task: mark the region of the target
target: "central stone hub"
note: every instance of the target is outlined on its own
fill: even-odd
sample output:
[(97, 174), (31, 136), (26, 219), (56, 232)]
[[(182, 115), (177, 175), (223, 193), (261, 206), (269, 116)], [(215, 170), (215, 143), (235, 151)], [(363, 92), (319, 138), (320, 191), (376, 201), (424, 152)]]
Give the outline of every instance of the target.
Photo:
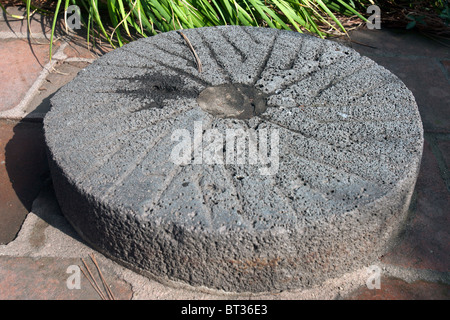
[(247, 119), (262, 114), (267, 108), (265, 94), (254, 87), (242, 84), (224, 84), (218, 86), (208, 87), (201, 92), (197, 99), (199, 106), (205, 111), (217, 117), (224, 118)]

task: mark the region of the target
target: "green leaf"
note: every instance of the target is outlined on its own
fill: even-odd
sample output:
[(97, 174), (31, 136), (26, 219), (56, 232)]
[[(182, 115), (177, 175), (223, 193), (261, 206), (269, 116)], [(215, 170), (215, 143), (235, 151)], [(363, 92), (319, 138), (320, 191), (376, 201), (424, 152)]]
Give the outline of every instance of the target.
[(328, 8), (323, 2), (322, 0), (316, 0), (316, 1), (318, 4), (323, 10), (323, 11), (327, 13), (340, 28), (345, 32), (346, 32), (345, 28), (343, 26), (340, 22), (336, 17)]
[(58, 19), (58, 15), (60, 7), (62, 0), (58, 0), (55, 11), (54, 17), (53, 19), (51, 32), (49, 50), (49, 58), (50, 62), (52, 58), (52, 54), (53, 42), (54, 34), (56, 26), (56, 23)]
[[(123, 20), (122, 26), (123, 25), (125, 30), (130, 37), (130, 32), (126, 18), (125, 8), (122, 0), (117, 0), (117, 2), (119, 5), (119, 7), (118, 7), (121, 17), (120, 21), (121, 20)], [(108, 0), (107, 2), (109, 2)], [(116, 2), (115, 0), (114, 2)]]
[[(289, 30), (294, 29), (299, 32), (305, 29), (323, 38), (329, 32), (321, 30), (330, 29), (346, 31), (340, 20), (333, 12), (345, 15), (354, 15), (367, 22), (367, 19), (357, 10), (373, 2), (372, 0), (100, 0), (58, 0), (57, 4), (61, 7), (67, 8), (69, 2), (83, 7), (86, 21), (81, 17), (83, 25), (87, 27), (88, 37), (87, 42), (97, 36), (106, 37), (113, 47), (115, 43), (121, 46), (126, 43), (125, 32), (128, 36), (137, 33), (144, 37), (148, 35), (180, 28), (194, 28), (206, 26), (229, 25), (261, 26), (266, 25), (271, 28), (285, 29)], [(30, 0), (21, 0), (26, 4), (28, 25), (32, 14), (30, 9), (34, 8)], [(408, 24), (410, 29), (419, 23), (425, 24), (423, 20), (408, 17), (413, 23)], [(114, 27), (115, 36), (106, 28), (105, 19), (107, 15), (109, 25)], [(440, 10), (441, 14), (445, 14), (445, 10)], [(53, 16), (57, 12), (52, 12)]]
[(91, 6), (93, 9), (93, 17), (95, 21), (100, 28), (101, 31), (113, 48), (115, 48), (115, 46), (112, 42), (110, 38), (108, 33), (106, 31), (101, 20), (97, 5), (97, 1), (91, 0), (90, 2)]
[(414, 19), (413, 21), (409, 22), (406, 27), (406, 29), (409, 29), (407, 30), (414, 28), (416, 26), (416, 22)]
[(119, 46), (122, 46), (123, 45), (122, 38), (120, 31), (117, 27), (119, 23), (117, 17), (117, 11), (116, 0), (109, 0), (111, 1), (107, 1), (107, 5), (110, 19), (113, 24), (114, 27), (117, 28), (116, 33), (117, 40), (119, 44)]
[(354, 3), (352, 8), (351, 6), (350, 6), (343, 1), (341, 0), (336, 0), (336, 1), (349, 10), (352, 14), (356, 15), (361, 19), (366, 22), (367, 22), (367, 19), (359, 13), (354, 9)]
[[(276, 14), (271, 10), (263, 5), (260, 1), (256, 0), (249, 0), (250, 3), (255, 9), (259, 14), (263, 20), (267, 23), (269, 27), (274, 28), (275, 28), (275, 26), (269, 18), (268, 15), (271, 16)], [(267, 9), (267, 11), (263, 10), (266, 9)]]

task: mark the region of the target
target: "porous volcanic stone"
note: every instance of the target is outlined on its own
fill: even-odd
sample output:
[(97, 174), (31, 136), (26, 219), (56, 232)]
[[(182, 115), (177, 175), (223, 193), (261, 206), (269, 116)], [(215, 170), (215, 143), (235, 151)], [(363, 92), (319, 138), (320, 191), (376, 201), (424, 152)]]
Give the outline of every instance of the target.
[[(183, 37), (178, 32), (169, 32), (133, 42), (104, 56), (85, 69), (53, 97), (51, 110), (45, 118), (45, 132), (55, 190), (63, 213), (84, 239), (98, 250), (131, 268), (171, 283), (235, 292), (267, 292), (308, 287), (357, 268), (367, 266), (385, 251), (404, 220), (417, 176), (422, 152), (423, 136), (421, 121), (413, 95), (397, 77), (371, 60), (340, 44), (293, 32), (262, 28), (226, 26), (184, 30), (202, 63), (202, 73)], [(205, 149), (212, 136), (225, 136), (232, 128), (253, 138), (268, 136), (266, 155), (277, 155), (280, 162), (253, 162), (249, 155), (244, 161), (208, 162)], [(185, 141), (177, 132), (191, 137), (193, 144), (184, 162), (176, 163), (171, 153)], [(224, 143), (217, 151), (239, 151), (237, 145)]]

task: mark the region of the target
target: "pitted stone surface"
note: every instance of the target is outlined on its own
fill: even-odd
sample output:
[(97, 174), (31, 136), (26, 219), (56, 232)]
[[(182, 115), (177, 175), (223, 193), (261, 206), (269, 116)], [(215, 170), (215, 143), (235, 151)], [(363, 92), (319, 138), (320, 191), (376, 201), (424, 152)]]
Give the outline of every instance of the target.
[[(184, 30), (202, 62), (203, 70), (199, 73), (191, 51), (178, 33), (170, 32), (133, 42), (104, 56), (88, 67), (53, 97), (51, 110), (45, 118), (45, 130), (55, 191), (65, 216), (85, 240), (100, 251), (130, 267), (159, 279), (193, 286), (235, 292), (267, 292), (308, 287), (356, 268), (366, 266), (383, 253), (405, 217), (419, 168), (423, 142), (422, 125), (413, 95), (397, 77), (371, 60), (342, 45), (293, 32), (270, 29), (226, 26)], [(232, 129), (248, 135), (249, 139), (267, 134), (267, 155), (277, 155), (278, 165), (252, 161), (249, 156), (240, 161), (208, 162), (205, 155), (208, 144), (207, 133), (226, 135)], [(172, 154), (181, 141), (177, 131), (192, 139), (192, 153), (183, 164), (174, 163)], [(238, 146), (225, 144), (216, 151), (239, 153)], [(208, 91), (222, 92), (225, 87), (232, 100), (215, 97)], [(240, 88), (247, 88), (245, 94), (238, 96)], [(203, 144), (198, 140), (199, 132), (203, 135)], [(275, 131), (279, 139), (270, 139)]]

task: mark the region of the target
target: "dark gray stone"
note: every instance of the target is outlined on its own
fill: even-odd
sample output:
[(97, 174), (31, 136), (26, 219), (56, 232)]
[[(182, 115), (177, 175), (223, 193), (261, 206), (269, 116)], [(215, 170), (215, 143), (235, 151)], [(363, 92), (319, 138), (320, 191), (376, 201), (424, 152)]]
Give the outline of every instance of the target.
[[(169, 282), (232, 292), (268, 292), (307, 287), (369, 264), (384, 252), (405, 218), (417, 175), (422, 152), (423, 134), (420, 118), (413, 95), (395, 75), (351, 49), (336, 43), (292, 32), (258, 28), (224, 26), (184, 30), (201, 61), (203, 69), (199, 74), (193, 54), (178, 32), (170, 32), (133, 42), (104, 56), (88, 67), (53, 97), (51, 110), (44, 121), (52, 175), (58, 200), (66, 217), (85, 240), (104, 254), (140, 272)], [(194, 140), (198, 132), (225, 135), (231, 128), (248, 134), (248, 141), (270, 132), (268, 152), (277, 156), (278, 162), (254, 162), (249, 155), (244, 163), (226, 161), (207, 163), (205, 153), (208, 143)], [(173, 162), (172, 153), (180, 141), (173, 138), (178, 129), (193, 138), (192, 153), (181, 166)], [(216, 99), (207, 92), (224, 90), (234, 96), (230, 100)], [(239, 153), (237, 145), (227, 145), (217, 151)]]

